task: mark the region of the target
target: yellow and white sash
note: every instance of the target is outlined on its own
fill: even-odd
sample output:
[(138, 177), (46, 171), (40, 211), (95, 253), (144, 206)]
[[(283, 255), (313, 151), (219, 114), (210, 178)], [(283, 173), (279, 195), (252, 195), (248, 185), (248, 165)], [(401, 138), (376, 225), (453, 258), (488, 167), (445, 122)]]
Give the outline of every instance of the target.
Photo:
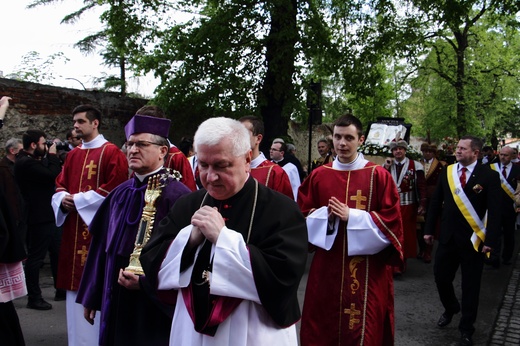
[(502, 188), (511, 199), (514, 200), (515, 196), (514, 195), (515, 191), (510, 185), (507, 181), (506, 179), (501, 172), (498, 162), (490, 165), (491, 168), (499, 173)]
[(487, 216), (487, 212), (482, 221), (478, 215), (473, 206), (467, 197), (461, 185), (457, 170), (457, 164), (453, 164), (447, 167), (447, 175), (449, 187), (455, 202), (464, 217), (471, 227), (474, 233), (471, 238), (471, 241), (475, 250), (477, 251), (481, 242), (484, 242), (486, 234), (486, 229), (485, 225)]

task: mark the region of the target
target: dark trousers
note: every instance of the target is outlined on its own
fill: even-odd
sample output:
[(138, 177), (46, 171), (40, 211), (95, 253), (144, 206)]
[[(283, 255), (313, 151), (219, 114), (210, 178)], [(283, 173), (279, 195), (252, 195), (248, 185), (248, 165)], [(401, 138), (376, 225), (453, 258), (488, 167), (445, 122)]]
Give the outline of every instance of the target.
[(20, 325), (18, 316), (16, 310), (12, 301), (4, 303), (0, 303), (0, 336), (1, 340), (0, 344), (4, 345), (17, 346), (24, 346), (25, 344), (23, 334)]
[(492, 256), (497, 256), (497, 261), (502, 249), (502, 261), (510, 261), (513, 255), (514, 248), (515, 242), (514, 236), (516, 221), (516, 213), (503, 213), (502, 218), (502, 236), (496, 249), (493, 250)]
[(47, 223), (28, 226), (28, 256), (25, 265), (25, 274), (29, 300), (38, 300), (42, 298), (39, 282), (39, 275), (45, 256), (49, 252), (52, 273), (55, 287), (56, 282), (59, 250), (61, 242), (61, 229), (56, 226), (54, 222)]
[[(472, 334), (475, 330), (473, 325), (476, 319), (478, 309), (481, 279), (482, 272), (484, 264), (484, 254), (474, 250), (469, 239), (459, 243), (453, 238), (446, 244), (439, 243), (436, 254), (434, 268), (435, 281), (441, 302), (448, 313), (455, 313), (461, 310), (462, 316), (459, 325), (459, 331)], [(453, 281), (460, 265), (461, 271), (461, 277), (462, 299), (460, 305), (454, 290)]]

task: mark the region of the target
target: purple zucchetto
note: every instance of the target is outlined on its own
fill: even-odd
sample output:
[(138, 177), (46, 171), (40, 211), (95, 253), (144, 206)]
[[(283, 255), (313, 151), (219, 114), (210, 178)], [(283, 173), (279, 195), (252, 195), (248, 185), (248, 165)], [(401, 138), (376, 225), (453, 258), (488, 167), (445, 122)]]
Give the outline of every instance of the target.
[(125, 127), (125, 134), (127, 140), (132, 134), (139, 133), (149, 133), (163, 137), (168, 138), (169, 131), (171, 120), (163, 118), (159, 118), (148, 116), (136, 114), (127, 124)]

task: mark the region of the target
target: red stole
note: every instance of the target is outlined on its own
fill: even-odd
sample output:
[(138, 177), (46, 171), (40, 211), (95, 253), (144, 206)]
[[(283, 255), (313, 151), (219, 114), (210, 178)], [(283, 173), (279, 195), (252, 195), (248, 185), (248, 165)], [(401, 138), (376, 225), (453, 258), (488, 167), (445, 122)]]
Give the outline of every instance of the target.
[[(186, 308), (194, 325), (197, 332), (208, 335), (214, 336), (220, 323), (227, 319), (232, 312), (239, 306), (242, 301), (242, 299), (220, 296), (210, 295), (211, 303), (212, 307), (208, 315), (209, 316), (201, 317), (195, 316), (194, 301), (193, 288), (191, 282), (188, 287), (181, 290)], [(198, 327), (199, 322), (201, 322), (202, 327)], [(204, 317), (204, 320), (199, 320)]]

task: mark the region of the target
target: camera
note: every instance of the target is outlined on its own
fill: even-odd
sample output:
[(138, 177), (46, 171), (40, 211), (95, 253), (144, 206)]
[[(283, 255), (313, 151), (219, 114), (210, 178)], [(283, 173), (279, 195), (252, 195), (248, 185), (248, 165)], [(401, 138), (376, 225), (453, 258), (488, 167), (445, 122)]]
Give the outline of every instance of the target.
[(68, 151), (70, 150), (69, 146), (67, 142), (57, 142), (51, 141), (53, 140), (47, 140), (46, 143), (47, 147), (51, 147), (54, 143), (56, 143), (56, 149), (59, 150), (63, 150)]

